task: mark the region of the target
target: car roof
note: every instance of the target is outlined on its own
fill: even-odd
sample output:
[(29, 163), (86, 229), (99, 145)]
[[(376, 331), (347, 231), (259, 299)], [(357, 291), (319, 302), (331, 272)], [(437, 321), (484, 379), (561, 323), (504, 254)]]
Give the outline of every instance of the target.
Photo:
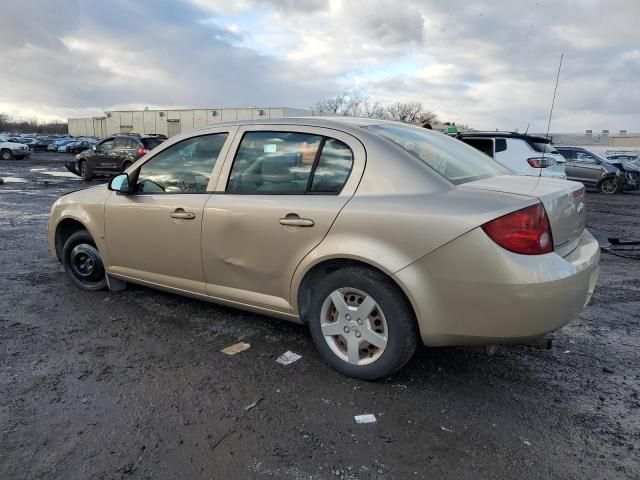
[(268, 125), (281, 126), (285, 125), (304, 126), (339, 129), (344, 131), (357, 133), (360, 127), (385, 124), (411, 126), (410, 124), (387, 120), (354, 117), (336, 116), (312, 116), (308, 117), (283, 117), (272, 119), (230, 121), (212, 124), (194, 129), (192, 132), (206, 130), (213, 128), (233, 126)]
[(543, 136), (523, 134), (518, 132), (500, 131), (466, 131), (458, 134), (459, 138), (477, 137), (490, 138), (511, 138), (537, 142), (542, 143), (551, 143), (551, 139), (547, 137)]

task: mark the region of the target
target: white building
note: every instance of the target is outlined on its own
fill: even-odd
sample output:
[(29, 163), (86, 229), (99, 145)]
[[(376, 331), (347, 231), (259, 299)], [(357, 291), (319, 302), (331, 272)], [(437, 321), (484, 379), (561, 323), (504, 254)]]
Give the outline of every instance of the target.
[(312, 116), (319, 113), (314, 111), (285, 107), (253, 107), (249, 108), (221, 108), (199, 109), (185, 109), (109, 111), (105, 112), (105, 116), (88, 118), (68, 118), (68, 133), (73, 136), (87, 136), (104, 137), (120, 133), (163, 134), (169, 137), (188, 130), (227, 121), (277, 118), (286, 117)]

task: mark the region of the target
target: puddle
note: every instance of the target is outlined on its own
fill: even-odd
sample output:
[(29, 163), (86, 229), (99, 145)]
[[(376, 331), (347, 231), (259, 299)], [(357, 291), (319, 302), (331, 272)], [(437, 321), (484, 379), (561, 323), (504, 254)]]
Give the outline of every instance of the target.
[(48, 170), (44, 168), (31, 168), (30, 170), (31, 172), (40, 173), (56, 177), (66, 177), (71, 178), (78, 179), (80, 178), (76, 175), (70, 172), (66, 171), (54, 171)]
[(4, 182), (5, 183), (25, 183), (28, 181), (25, 179), (20, 177), (4, 176), (0, 176)]

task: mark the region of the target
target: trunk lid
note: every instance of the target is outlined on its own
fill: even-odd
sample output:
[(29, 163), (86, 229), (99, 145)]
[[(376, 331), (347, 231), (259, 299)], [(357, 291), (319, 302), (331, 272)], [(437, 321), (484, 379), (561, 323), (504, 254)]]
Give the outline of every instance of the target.
[(543, 203), (551, 226), (555, 252), (562, 256), (569, 254), (577, 245), (586, 224), (586, 213), (584, 191), (584, 187), (581, 183), (542, 177), (518, 176), (498, 176), (467, 183), (458, 188), (485, 190), (515, 194), (531, 198), (536, 198)]

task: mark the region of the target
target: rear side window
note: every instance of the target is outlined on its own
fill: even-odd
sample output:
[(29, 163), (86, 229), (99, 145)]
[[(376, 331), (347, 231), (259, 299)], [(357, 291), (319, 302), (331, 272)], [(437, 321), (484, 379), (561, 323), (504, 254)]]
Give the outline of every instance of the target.
[(119, 149), (126, 148), (127, 142), (128, 144), (129, 139), (121, 137), (119, 137), (114, 140), (113, 148), (115, 149)]
[[(487, 138), (463, 138), (462, 141), (467, 144), (475, 148), (483, 153), (493, 158), (494, 154), (493, 150), (494, 146), (493, 139)], [(502, 140), (504, 141), (504, 149), (506, 149), (506, 141)]]
[(562, 150), (558, 150), (561, 155), (567, 160), (572, 160), (576, 158), (575, 153), (574, 151), (570, 150), (566, 150), (560, 149)]
[(164, 142), (165, 139), (157, 138), (145, 138), (141, 139), (142, 143), (146, 149), (151, 150), (158, 146), (159, 145)]
[(255, 194), (305, 194), (307, 188), (316, 157), (323, 141), (323, 136), (294, 132), (247, 132), (243, 137), (237, 152), (227, 186), (227, 191), (232, 193)]

